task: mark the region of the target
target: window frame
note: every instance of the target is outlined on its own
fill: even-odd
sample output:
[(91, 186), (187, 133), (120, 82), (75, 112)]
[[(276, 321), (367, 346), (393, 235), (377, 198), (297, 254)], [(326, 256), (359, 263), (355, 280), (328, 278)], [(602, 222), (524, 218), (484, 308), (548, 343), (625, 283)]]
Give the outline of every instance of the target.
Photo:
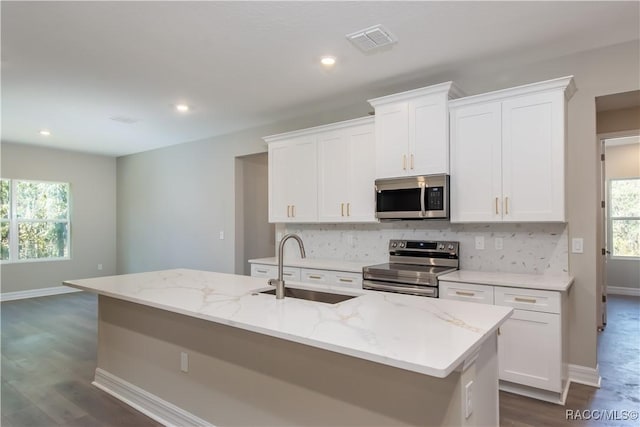
[[(5, 260), (0, 260), (0, 264), (15, 264), (39, 262), (45, 262), (68, 261), (72, 259), (71, 218), (72, 205), (71, 186), (70, 182), (42, 180), (7, 178), (1, 178), (2, 180), (9, 181), (9, 219), (0, 218), (0, 222), (7, 222), (9, 225), (9, 258)], [(17, 208), (16, 187), (18, 182), (22, 182), (44, 184), (59, 184), (67, 186), (67, 214), (65, 219), (47, 219), (43, 220), (35, 219), (19, 219), (17, 216)], [(65, 223), (67, 226), (67, 255), (63, 257), (51, 257), (19, 259), (19, 235), (18, 231), (20, 223)], [(16, 239), (11, 237), (16, 235)]]
[(607, 189), (607, 244), (608, 258), (612, 260), (640, 260), (640, 256), (628, 256), (614, 255), (613, 234), (613, 222), (616, 220), (636, 220), (640, 221), (640, 216), (622, 217), (613, 217), (611, 212), (612, 208), (612, 185), (614, 181), (621, 181), (640, 180), (640, 177), (630, 176), (632, 177), (608, 178)]

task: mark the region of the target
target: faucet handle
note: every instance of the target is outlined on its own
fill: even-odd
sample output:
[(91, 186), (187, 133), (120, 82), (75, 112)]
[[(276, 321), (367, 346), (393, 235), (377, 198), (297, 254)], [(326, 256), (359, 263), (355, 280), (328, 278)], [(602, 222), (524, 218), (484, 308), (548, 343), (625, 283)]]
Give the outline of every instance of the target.
[(268, 284), (271, 286), (273, 286), (277, 287), (280, 282), (284, 283), (284, 280), (281, 281), (275, 278), (273, 278), (268, 280)]

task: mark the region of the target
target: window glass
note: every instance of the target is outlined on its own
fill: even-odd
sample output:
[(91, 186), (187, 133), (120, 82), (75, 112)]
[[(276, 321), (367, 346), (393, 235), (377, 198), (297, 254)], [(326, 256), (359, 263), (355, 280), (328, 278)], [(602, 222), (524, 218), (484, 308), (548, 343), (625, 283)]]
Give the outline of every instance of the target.
[(640, 178), (631, 178), (629, 179), (615, 179), (610, 181), (609, 192), (610, 237), (611, 253), (613, 257), (640, 257)]

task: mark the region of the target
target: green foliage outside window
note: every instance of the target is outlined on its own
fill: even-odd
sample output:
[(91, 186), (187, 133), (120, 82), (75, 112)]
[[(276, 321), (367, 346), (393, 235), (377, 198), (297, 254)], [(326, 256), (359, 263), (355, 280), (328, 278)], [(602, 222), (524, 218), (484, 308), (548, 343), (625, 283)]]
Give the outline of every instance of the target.
[(610, 207), (611, 235), (610, 235), (612, 255), (618, 257), (640, 257), (640, 178), (633, 178), (631, 179), (619, 179), (611, 180), (609, 189)]
[[(10, 180), (2, 180), (0, 220), (1, 219), (2, 255), (1, 259), (10, 261), (38, 259), (65, 258), (69, 256), (69, 183), (57, 183)], [(17, 237), (16, 241), (11, 240)]]

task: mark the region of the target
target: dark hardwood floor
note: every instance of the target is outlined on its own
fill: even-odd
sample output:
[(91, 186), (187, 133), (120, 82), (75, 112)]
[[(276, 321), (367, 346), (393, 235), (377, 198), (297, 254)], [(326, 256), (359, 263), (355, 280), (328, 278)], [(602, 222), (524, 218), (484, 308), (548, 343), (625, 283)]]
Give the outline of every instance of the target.
[[(123, 426), (142, 427), (160, 425), (152, 420), (91, 385), (96, 364), (96, 328), (97, 300), (95, 296), (85, 292), (1, 303), (1, 415), (1, 427), (81, 426), (86, 427)], [(566, 420), (566, 410), (590, 409), (595, 410), (640, 411), (640, 298), (609, 296), (609, 320), (606, 330), (600, 334), (598, 348), (602, 387), (597, 389), (577, 384), (571, 386), (565, 407), (501, 392), (500, 397), (501, 426), (611, 426), (638, 425), (637, 421), (613, 420)]]

